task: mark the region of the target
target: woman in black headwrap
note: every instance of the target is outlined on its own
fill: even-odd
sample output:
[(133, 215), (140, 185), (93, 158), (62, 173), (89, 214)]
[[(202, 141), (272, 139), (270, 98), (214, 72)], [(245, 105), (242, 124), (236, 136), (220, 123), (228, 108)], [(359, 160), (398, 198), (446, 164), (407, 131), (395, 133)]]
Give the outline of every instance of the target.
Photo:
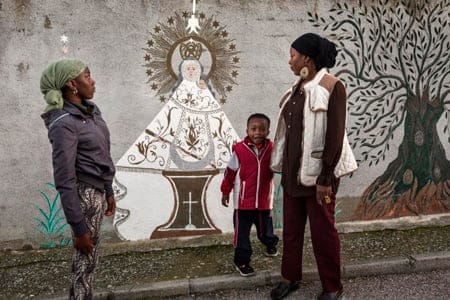
[(98, 257), (98, 247), (100, 240), (100, 226), (102, 222), (103, 214), (109, 216), (114, 214), (115, 206), (112, 183), (115, 172), (115, 168), (110, 155), (110, 138), (108, 129), (97, 106), (89, 100), (93, 98), (95, 91), (95, 81), (91, 76), (89, 68), (81, 61), (64, 59), (51, 64), (45, 69), (41, 76), (40, 85), (44, 98), (48, 104), (42, 117), (48, 130), (48, 136), (52, 146), (52, 158), (55, 184), (60, 196), (62, 207), (73, 234), (73, 244), (76, 250), (73, 258), (72, 271), (72, 284), (70, 290), (70, 299), (93, 299), (92, 288), (95, 269)]
[(281, 299), (298, 288), (302, 277), (302, 257), (305, 226), (308, 217), (310, 226), (312, 242), (323, 290), (317, 299), (336, 299), (341, 296), (343, 289), (340, 279), (340, 243), (334, 219), (335, 202), (340, 176), (350, 173), (356, 169), (356, 162), (354, 158), (345, 133), (346, 117), (346, 93), (343, 83), (327, 72), (327, 68), (333, 67), (337, 53), (335, 44), (313, 33), (308, 33), (301, 36), (292, 43), (289, 62), (292, 72), (300, 78), (282, 97), (280, 114), (275, 135), (272, 159), (272, 170), (282, 173), (283, 199), (283, 251), (281, 271), (283, 279), (271, 293), (272, 299)]

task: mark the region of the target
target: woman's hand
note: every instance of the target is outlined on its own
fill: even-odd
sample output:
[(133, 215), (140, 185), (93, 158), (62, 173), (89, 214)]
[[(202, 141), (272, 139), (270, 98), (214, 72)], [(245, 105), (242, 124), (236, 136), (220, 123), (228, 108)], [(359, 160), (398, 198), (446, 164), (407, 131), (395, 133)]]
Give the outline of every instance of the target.
[(94, 242), (90, 233), (86, 233), (82, 235), (75, 237), (74, 246), (77, 250), (86, 255), (90, 253), (92, 250), (94, 246)]
[(111, 195), (106, 198), (107, 203), (107, 210), (105, 212), (105, 216), (110, 216), (114, 214), (115, 212), (115, 207), (116, 207), (114, 195)]
[(322, 206), (324, 199), (326, 204), (331, 203), (328, 201), (331, 201), (332, 187), (330, 186), (316, 185), (316, 199), (318, 204)]

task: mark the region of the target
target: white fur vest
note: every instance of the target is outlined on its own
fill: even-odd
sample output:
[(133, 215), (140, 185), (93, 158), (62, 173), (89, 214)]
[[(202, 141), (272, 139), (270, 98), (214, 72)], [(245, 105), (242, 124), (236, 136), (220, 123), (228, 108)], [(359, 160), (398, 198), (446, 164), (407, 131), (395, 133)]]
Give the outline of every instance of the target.
[[(304, 124), (303, 137), (301, 132), (299, 138), (303, 138), (302, 143), (302, 154), (300, 168), (298, 175), (298, 182), (306, 186), (312, 186), (316, 185), (316, 181), (322, 169), (322, 153), (324, 148), (327, 125), (327, 114), (329, 98), (336, 83), (339, 79), (329, 74), (325, 68), (320, 70), (312, 80), (305, 84), (304, 88), (305, 92), (304, 119), (303, 124)], [(280, 107), (281, 107), (274, 139), (274, 145), (272, 155), (271, 167), (274, 172), (281, 172), (285, 142), (286, 127), (282, 113), (284, 107), (298, 82), (296, 82), (283, 96), (281, 100)], [(345, 131), (342, 150), (340, 158), (334, 170), (335, 177), (340, 177), (354, 172), (357, 168), (357, 165)]]

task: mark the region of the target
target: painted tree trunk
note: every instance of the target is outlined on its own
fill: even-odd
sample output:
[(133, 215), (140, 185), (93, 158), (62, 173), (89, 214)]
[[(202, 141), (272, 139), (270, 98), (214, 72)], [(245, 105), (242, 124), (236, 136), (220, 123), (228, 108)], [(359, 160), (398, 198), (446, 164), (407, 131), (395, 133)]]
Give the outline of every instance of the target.
[(416, 97), (411, 97), (407, 103), (404, 127), (404, 135), (397, 158), (390, 163), (385, 172), (374, 181), (365, 191), (357, 208), (354, 213), (352, 218), (356, 220), (382, 219), (423, 214), (444, 213), (450, 211), (450, 161), (446, 159), (445, 151), (439, 138), (436, 125), (443, 112), (443, 106), (437, 101), (427, 101), (426, 96), (421, 101)]

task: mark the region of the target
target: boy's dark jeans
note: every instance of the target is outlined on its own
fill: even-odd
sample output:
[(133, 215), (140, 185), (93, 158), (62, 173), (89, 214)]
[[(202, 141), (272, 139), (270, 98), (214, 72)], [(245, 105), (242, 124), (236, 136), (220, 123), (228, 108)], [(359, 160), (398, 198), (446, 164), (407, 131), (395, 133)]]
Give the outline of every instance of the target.
[(245, 264), (249, 264), (251, 259), (252, 251), (250, 236), (251, 228), (253, 224), (255, 225), (258, 239), (267, 247), (275, 247), (280, 239), (273, 233), (273, 224), (271, 214), (271, 210), (254, 210), (235, 210), (233, 219), (234, 227), (234, 239), (233, 243), (235, 248), (234, 263), (239, 266)]

